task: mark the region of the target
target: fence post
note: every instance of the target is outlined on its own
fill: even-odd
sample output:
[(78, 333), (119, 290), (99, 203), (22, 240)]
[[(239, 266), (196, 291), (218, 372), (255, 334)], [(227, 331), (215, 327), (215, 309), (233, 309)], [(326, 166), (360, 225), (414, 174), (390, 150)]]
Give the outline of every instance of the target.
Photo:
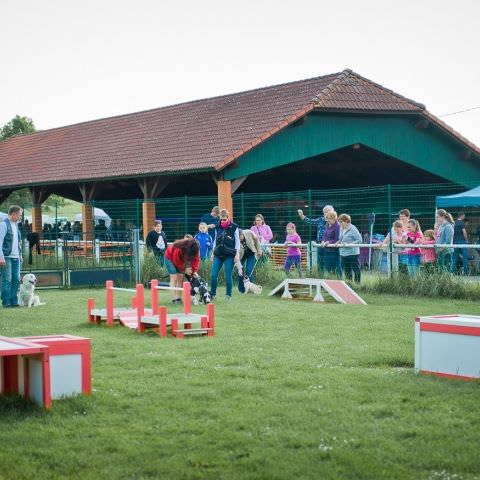
[(133, 237), (133, 243), (132, 247), (133, 257), (133, 261), (135, 273), (135, 285), (140, 283), (141, 276), (140, 253), (140, 244), (139, 240), (140, 232), (138, 228), (132, 229)]
[(140, 219), (140, 199), (137, 198), (136, 201), (136, 222), (135, 227), (138, 228), (139, 228), (141, 224)]
[(185, 234), (188, 233), (188, 197), (186, 194), (184, 197), (184, 232)]
[(94, 251), (95, 261), (98, 265), (100, 262), (100, 241), (97, 237), (95, 240), (94, 238)]
[[(310, 212), (313, 212), (312, 201), (312, 190), (310, 189), (308, 189), (308, 205), (310, 209)], [(311, 238), (312, 234), (312, 226), (309, 222), (308, 227), (308, 238)], [(310, 217), (312, 216), (310, 215), (309, 215)]]
[(241, 208), (241, 222), (242, 226), (245, 226), (245, 206), (244, 201), (245, 203), (244, 195), (245, 195), (243, 191), (241, 194), (240, 192)]
[(63, 258), (63, 242), (64, 244), (63, 238), (57, 238), (56, 241), (56, 257), (57, 261), (62, 260)]
[(391, 186), (389, 183), (387, 186), (387, 198), (389, 218), (389, 243), (387, 253), (387, 273), (390, 279), (393, 274), (393, 250), (392, 227), (392, 205)]

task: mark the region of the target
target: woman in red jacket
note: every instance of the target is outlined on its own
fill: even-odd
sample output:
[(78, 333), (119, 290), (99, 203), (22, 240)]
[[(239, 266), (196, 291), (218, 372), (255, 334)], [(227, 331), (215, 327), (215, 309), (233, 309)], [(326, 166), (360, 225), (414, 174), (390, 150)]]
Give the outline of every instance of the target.
[[(168, 246), (165, 255), (165, 265), (170, 276), (170, 287), (181, 288), (184, 274), (194, 276), (198, 276), (197, 272), (200, 264), (199, 245), (196, 239), (181, 239)], [(181, 303), (180, 291), (172, 290), (172, 303)]]

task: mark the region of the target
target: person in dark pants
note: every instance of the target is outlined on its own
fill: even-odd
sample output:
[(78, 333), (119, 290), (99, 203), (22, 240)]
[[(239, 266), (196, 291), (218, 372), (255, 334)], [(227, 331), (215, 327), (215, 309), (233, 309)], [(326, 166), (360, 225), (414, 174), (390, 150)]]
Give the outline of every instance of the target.
[[(462, 212), (458, 214), (457, 219), (454, 224), (453, 245), (460, 245), (468, 243), (468, 237), (465, 224), (466, 219), (465, 217), (465, 213)], [(457, 269), (457, 263), (460, 252), (462, 256), (463, 266), (463, 274), (466, 275), (468, 274), (468, 248), (454, 248), (452, 257), (451, 270), (452, 273), (456, 273)]]
[(2, 281), (1, 292), (2, 303), (4, 308), (19, 307), (18, 298), (18, 292), (20, 284), (20, 269), (22, 261), (21, 235), (18, 223), (22, 215), (23, 210), (20, 206), (12, 205), (9, 209), (7, 218), (0, 222), (0, 268)]
[(342, 270), (338, 248), (334, 246), (339, 241), (340, 231), (340, 225), (337, 220), (337, 213), (334, 211), (329, 211), (325, 216), (327, 222), (327, 226), (321, 244), (321, 246), (325, 248), (324, 261), (324, 269), (328, 272), (341, 277), (342, 273)]
[[(352, 246), (354, 247), (339, 247), (339, 252), (346, 280), (352, 280), (352, 277), (356, 283), (360, 283), (361, 278), (361, 274), (359, 262), (359, 257), (360, 251), (359, 247)], [(362, 236), (356, 227), (351, 224), (351, 217), (346, 214), (341, 214), (338, 219), (340, 224), (341, 230), (340, 228), (339, 244), (362, 244)]]
[(213, 263), (211, 273), (211, 291), (212, 297), (216, 296), (219, 273), (223, 266), (225, 267), (226, 295), (225, 300), (231, 300), (233, 283), (233, 265), (239, 261), (240, 240), (238, 226), (230, 220), (228, 210), (222, 209), (220, 212), (220, 222), (216, 230), (213, 248)]
[[(306, 224), (315, 226), (317, 228), (316, 237), (316, 241), (318, 245), (322, 242), (325, 231), (327, 227), (327, 222), (324, 216), (329, 212), (334, 210), (333, 206), (329, 205), (325, 205), (323, 209), (323, 216), (316, 218), (311, 218), (304, 215), (303, 210), (299, 209), (297, 212), (301, 220), (305, 222)], [(317, 267), (319, 275), (323, 277), (324, 269), (324, 263), (325, 249), (321, 247), (317, 247)]]

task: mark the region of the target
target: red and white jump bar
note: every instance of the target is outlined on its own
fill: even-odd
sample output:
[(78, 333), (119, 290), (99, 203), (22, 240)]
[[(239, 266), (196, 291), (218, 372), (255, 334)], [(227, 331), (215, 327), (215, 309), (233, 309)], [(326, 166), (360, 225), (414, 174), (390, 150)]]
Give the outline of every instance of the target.
[(438, 376), (462, 379), (475, 379), (480, 378), (480, 316), (456, 314), (454, 315), (417, 317), (415, 324), (415, 369), (417, 373), (433, 374)]

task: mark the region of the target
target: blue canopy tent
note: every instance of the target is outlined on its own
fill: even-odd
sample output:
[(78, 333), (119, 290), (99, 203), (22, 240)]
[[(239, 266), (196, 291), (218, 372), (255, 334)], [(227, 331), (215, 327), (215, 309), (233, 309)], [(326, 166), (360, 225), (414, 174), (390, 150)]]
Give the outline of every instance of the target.
[(443, 207), (480, 207), (480, 185), (467, 191), (457, 194), (446, 196), (436, 196), (436, 208)]

